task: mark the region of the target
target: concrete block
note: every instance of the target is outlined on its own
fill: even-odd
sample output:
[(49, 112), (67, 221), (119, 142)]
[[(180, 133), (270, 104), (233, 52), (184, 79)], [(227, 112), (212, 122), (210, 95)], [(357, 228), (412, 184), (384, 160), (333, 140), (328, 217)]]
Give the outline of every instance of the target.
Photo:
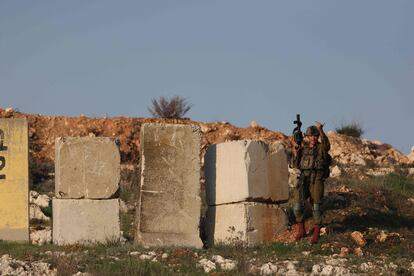
[(15, 241), (29, 241), (29, 192), (28, 188), (29, 184), (28, 159), (28, 127), (26, 119), (0, 119), (0, 219), (0, 239)]
[(136, 242), (145, 245), (169, 245), (201, 247), (202, 243), (199, 237), (199, 225), (201, 204), (200, 191), (200, 131), (198, 127), (190, 125), (144, 124), (141, 129), (141, 162), (142, 166), (141, 177), (141, 191), (137, 211), (137, 220)]
[(81, 200), (71, 199), (52, 199), (53, 217), (53, 243), (58, 245), (83, 244), (98, 242), (104, 243), (110, 241), (118, 241), (120, 237), (119, 206), (119, 199), (100, 200), (80, 199)]
[(120, 155), (118, 146), (115, 139), (102, 137), (68, 137), (64, 138), (57, 138), (55, 144), (55, 189), (56, 197), (61, 198), (69, 198), (76, 199), (80, 198), (99, 199), (105, 199), (109, 198), (118, 190), (120, 177)]
[(269, 205), (262, 203), (245, 202), (215, 206), (209, 206), (207, 211), (206, 226), (207, 244), (211, 246), (218, 243), (226, 243), (230, 244), (240, 242), (244, 243), (250, 246), (265, 243), (272, 242), (275, 235), (285, 230), (288, 222), (287, 216), (283, 210), (277, 205)]
[(207, 205), (216, 205), (247, 201), (260, 201), (283, 202), (288, 200), (289, 192), (288, 180), (289, 176), (287, 158), (284, 147), (281, 143), (274, 143), (269, 145), (263, 142), (257, 141), (232, 141), (228, 142), (209, 146), (205, 158), (206, 191), (207, 201)]

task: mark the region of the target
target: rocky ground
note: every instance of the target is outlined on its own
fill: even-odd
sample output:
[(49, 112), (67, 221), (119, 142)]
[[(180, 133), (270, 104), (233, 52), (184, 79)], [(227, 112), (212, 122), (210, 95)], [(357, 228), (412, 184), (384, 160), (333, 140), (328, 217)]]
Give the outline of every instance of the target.
[[(196, 275), (206, 273), (215, 275), (414, 275), (414, 152), (407, 156), (385, 143), (349, 137), (331, 132), (327, 133), (332, 144), (331, 154), (334, 160), (324, 202), (325, 215), (323, 233), (320, 244), (311, 246), (308, 239), (298, 243), (291, 241), (292, 233), (289, 224), (287, 231), (274, 238), (274, 243), (247, 249), (242, 242), (231, 246), (222, 245), (209, 249), (198, 250), (182, 248), (143, 248), (132, 244), (135, 204), (138, 193), (139, 173), (140, 126), (147, 122), (163, 122), (185, 124), (198, 124), (202, 130), (204, 151), (209, 144), (244, 139), (270, 141), (281, 140), (289, 150), (291, 139), (284, 134), (266, 129), (253, 122), (246, 128), (238, 128), (226, 122), (203, 123), (186, 120), (176, 120), (133, 118), (88, 118), (84, 116), (70, 118), (23, 114), (12, 109), (0, 110), (0, 117), (25, 117), (29, 120), (31, 189), (30, 196), (30, 234), (32, 245), (28, 245), (0, 242), (0, 275), (166, 275), (175, 274)], [(51, 211), (50, 201), (53, 196), (54, 184), (54, 139), (60, 136), (98, 136), (119, 137), (121, 147), (121, 219), (123, 238), (118, 242), (113, 242), (107, 245), (59, 247), (51, 244)], [(286, 213), (291, 214), (290, 206), (286, 204)], [(311, 230), (312, 223), (308, 221), (306, 229)]]

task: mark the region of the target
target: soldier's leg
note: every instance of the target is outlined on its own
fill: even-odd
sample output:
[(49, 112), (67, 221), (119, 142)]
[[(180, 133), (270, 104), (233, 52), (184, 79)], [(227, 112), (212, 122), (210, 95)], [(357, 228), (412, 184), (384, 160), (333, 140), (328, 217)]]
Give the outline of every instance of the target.
[(322, 219), (322, 215), (321, 202), (323, 197), (324, 191), (324, 179), (323, 179), (321, 174), (319, 173), (315, 173), (312, 177), (312, 182), (310, 186), (311, 200), (312, 198), (313, 207), (312, 205), (313, 211), (313, 219), (315, 224), (321, 224)]
[(303, 213), (303, 204), (301, 187), (298, 186), (293, 189), (293, 210), (296, 220), (297, 223), (302, 223), (304, 218)]

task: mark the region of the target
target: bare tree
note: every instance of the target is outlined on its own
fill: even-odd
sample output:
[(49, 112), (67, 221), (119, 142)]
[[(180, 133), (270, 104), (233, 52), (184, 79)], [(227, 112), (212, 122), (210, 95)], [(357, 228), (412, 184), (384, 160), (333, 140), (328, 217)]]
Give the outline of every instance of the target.
[(186, 98), (179, 96), (173, 96), (172, 98), (168, 99), (164, 97), (160, 97), (158, 100), (154, 98), (151, 101), (151, 107), (148, 107), (149, 112), (155, 117), (162, 118), (181, 118), (191, 109), (193, 105), (188, 103)]

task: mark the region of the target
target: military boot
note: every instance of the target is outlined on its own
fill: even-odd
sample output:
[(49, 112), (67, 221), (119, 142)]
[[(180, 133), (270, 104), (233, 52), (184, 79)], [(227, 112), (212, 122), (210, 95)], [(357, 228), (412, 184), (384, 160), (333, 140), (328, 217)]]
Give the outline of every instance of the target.
[(296, 225), (296, 229), (295, 238), (294, 236), (296, 242), (297, 241), (298, 241), (304, 237), (305, 237), (305, 230), (304, 223), (299, 223), (297, 224)]
[(320, 234), (320, 225), (318, 224), (319, 225), (315, 225), (314, 228), (313, 234), (311, 239), (311, 243), (314, 244), (318, 243)]

